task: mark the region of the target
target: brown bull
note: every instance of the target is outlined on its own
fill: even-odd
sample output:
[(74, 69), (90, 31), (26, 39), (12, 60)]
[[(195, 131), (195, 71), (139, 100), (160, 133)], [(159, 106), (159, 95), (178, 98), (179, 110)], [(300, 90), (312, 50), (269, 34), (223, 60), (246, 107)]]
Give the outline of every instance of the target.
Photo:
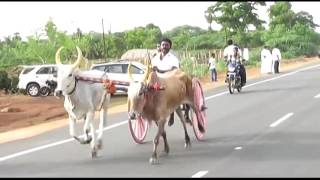
[[(158, 127), (158, 130), (153, 142), (154, 143), (154, 147), (150, 162), (152, 164), (158, 163), (157, 147), (158, 147), (160, 135), (162, 136), (164, 141), (164, 148), (166, 153), (169, 154), (169, 147), (166, 136), (165, 125), (169, 116), (172, 112), (176, 111), (183, 125), (185, 133), (185, 146), (186, 148), (191, 146), (190, 139), (186, 127), (186, 120), (182, 113), (181, 104), (188, 104), (194, 111), (195, 109), (193, 96), (192, 79), (182, 71), (178, 69), (162, 74), (152, 71), (149, 75), (150, 67), (148, 66), (143, 82), (131, 82), (128, 91), (128, 111), (130, 120), (136, 119), (137, 116), (141, 116), (149, 121), (155, 121)], [(130, 70), (131, 64), (128, 68), (129, 77), (132, 79)], [(200, 131), (204, 131), (204, 127), (199, 127)]]

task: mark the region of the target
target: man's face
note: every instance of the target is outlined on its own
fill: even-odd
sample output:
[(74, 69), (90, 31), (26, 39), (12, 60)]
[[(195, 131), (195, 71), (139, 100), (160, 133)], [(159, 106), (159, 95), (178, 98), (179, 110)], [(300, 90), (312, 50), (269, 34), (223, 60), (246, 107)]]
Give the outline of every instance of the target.
[(161, 44), (161, 51), (163, 54), (167, 54), (169, 51), (171, 47), (170, 48), (170, 43), (165, 41), (162, 41)]

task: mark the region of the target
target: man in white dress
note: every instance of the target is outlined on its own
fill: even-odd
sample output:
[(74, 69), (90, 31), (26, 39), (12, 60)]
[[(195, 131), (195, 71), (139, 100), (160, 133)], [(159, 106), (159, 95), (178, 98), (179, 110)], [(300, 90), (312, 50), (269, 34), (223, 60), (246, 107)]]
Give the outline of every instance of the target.
[[(155, 70), (161, 73), (164, 73), (170, 71), (174, 69), (178, 69), (180, 68), (180, 64), (178, 59), (175, 55), (170, 52), (170, 50), (172, 46), (172, 42), (171, 40), (167, 38), (163, 38), (160, 42), (160, 50), (158, 54), (153, 57), (151, 61), (152, 67)], [(171, 126), (174, 122), (174, 114), (173, 112), (170, 116), (170, 121), (169, 119), (168, 125)]]
[(261, 73), (271, 73), (273, 68), (272, 65), (272, 56), (271, 52), (268, 47), (269, 46), (264, 46), (264, 47), (261, 52)]

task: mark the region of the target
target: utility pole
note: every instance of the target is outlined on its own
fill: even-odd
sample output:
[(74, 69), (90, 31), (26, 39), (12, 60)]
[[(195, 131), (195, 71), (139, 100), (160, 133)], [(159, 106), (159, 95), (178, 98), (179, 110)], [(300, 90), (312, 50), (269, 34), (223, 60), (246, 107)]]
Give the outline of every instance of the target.
[(102, 19), (102, 25), (103, 35), (103, 39), (104, 53), (103, 51), (105, 62), (106, 60), (107, 54), (105, 44), (105, 39), (104, 32), (104, 28), (103, 17)]

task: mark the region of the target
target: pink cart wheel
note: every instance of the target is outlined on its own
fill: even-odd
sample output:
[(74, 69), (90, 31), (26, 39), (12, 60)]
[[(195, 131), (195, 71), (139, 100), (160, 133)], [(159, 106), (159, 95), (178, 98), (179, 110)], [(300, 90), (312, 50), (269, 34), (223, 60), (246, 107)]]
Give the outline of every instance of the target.
[[(203, 94), (203, 90), (199, 80), (195, 79), (193, 79), (193, 87), (194, 97), (195, 107), (195, 111), (193, 111), (192, 121), (193, 125), (193, 129), (196, 137), (198, 140), (203, 140), (205, 131), (206, 131), (207, 127), (207, 123), (206, 110), (201, 111), (201, 107), (204, 106), (205, 106), (205, 100)], [(202, 133), (200, 130), (198, 124), (200, 124), (203, 128), (204, 131)]]
[(147, 133), (149, 126), (149, 125), (148, 121), (144, 119), (140, 116), (136, 119), (134, 120), (130, 120), (129, 118), (129, 123), (128, 121), (130, 131), (133, 138), (136, 143), (141, 144), (143, 143)]

